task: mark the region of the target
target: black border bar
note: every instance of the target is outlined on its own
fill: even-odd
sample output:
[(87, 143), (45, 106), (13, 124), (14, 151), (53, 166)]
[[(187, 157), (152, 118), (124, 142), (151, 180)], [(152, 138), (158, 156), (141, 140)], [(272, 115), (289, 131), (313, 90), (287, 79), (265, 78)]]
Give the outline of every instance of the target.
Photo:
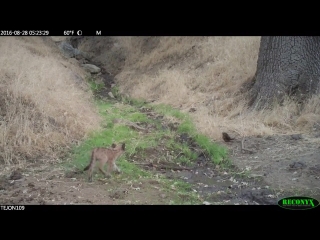
[(106, 36), (117, 35), (125, 33), (126, 32), (118, 32), (102, 30), (95, 30), (73, 29), (54, 30), (46, 29), (0, 29), (0, 36)]
[(67, 28), (59, 30), (47, 28), (39, 29), (27, 29), (21, 28), (17, 29), (11, 28), (0, 28), (0, 37), (5, 36), (272, 36), (297, 36), (295, 35), (304, 36), (320, 36), (320, 29), (304, 29), (297, 31), (289, 28), (283, 29), (268, 29), (236, 28), (225, 28), (219, 27), (203, 29), (204, 28), (177, 28), (171, 27), (169, 28), (155, 28), (143, 29), (139, 28), (131, 29), (133, 28), (105, 29), (97, 29)]
[[(212, 205), (208, 206), (204, 205), (1, 205), (0, 212), (19, 211), (38, 211), (36, 210), (45, 211), (112, 211), (127, 211), (131, 212), (142, 211), (162, 213), (163, 212), (193, 212), (199, 214), (204, 213), (206, 214), (211, 211), (219, 212), (240, 211), (252, 211), (273, 212), (299, 212), (302, 210), (290, 210), (282, 208), (277, 205)], [(320, 207), (316, 207), (308, 210), (304, 210), (304, 212), (318, 212), (320, 209)]]

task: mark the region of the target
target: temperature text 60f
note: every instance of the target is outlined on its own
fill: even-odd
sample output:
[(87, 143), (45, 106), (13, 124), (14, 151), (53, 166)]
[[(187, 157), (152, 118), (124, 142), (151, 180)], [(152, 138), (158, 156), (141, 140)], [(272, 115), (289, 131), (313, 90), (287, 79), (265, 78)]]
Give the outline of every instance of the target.
[(73, 35), (74, 34), (74, 30), (65, 30), (64, 33), (64, 35)]

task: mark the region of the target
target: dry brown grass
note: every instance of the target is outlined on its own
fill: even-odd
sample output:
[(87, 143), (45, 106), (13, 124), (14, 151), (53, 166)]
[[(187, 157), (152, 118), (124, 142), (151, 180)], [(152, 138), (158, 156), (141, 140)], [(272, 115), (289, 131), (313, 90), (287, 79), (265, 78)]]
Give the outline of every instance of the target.
[(29, 160), (45, 159), (49, 161), (57, 159), (64, 148), (81, 139), (91, 130), (98, 128), (100, 122), (100, 118), (92, 102), (90, 91), (84, 91), (85, 85), (80, 86), (79, 79), (85, 75), (72, 61), (64, 59), (58, 52), (49, 46), (49, 39), (43, 39), (36, 37), (15, 38), (11, 37), (1, 37), (0, 42), (0, 157), (0, 162), (8, 164), (17, 163), (22, 164)]
[(167, 103), (184, 111), (188, 111), (192, 107), (198, 108), (196, 112), (190, 113), (199, 131), (215, 139), (221, 139), (221, 131), (233, 131), (243, 136), (258, 134), (290, 133), (310, 130), (313, 124), (319, 121), (319, 98), (313, 98), (306, 106), (303, 111), (299, 111), (299, 106), (293, 102), (287, 100), (283, 106), (276, 105), (272, 111), (248, 111), (245, 96), (239, 93), (240, 86), (255, 74), (260, 41), (260, 37), (160, 37), (149, 44), (153, 47), (147, 48), (148, 44), (143, 37), (122, 37), (117, 39), (127, 52), (126, 65), (122, 72), (116, 76), (121, 86), (120, 90), (135, 98), (142, 98), (156, 100), (156, 103)]

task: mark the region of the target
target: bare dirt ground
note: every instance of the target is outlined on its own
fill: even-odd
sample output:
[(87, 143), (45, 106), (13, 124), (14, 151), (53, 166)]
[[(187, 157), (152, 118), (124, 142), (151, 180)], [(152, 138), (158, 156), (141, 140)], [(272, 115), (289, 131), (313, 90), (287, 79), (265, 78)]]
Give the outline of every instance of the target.
[(276, 204), (279, 198), (295, 195), (310, 196), (320, 200), (320, 158), (319, 138), (309, 138), (298, 135), (274, 136), (255, 137), (247, 138), (244, 142), (245, 147), (256, 151), (251, 154), (241, 152), (241, 141), (236, 141), (228, 143), (219, 143), (227, 145), (233, 165), (228, 169), (223, 170), (214, 165), (203, 157), (200, 156), (197, 161), (197, 166), (191, 170), (171, 173), (166, 173), (168, 177), (179, 177), (190, 183), (194, 184), (196, 190), (209, 202), (214, 204)]
[(87, 180), (87, 175), (68, 172), (66, 173), (64, 169), (53, 165), (42, 165), (38, 166), (34, 165), (27, 168), (13, 171), (8, 178), (4, 176), (0, 179), (0, 204), (26, 204), (59, 205), (82, 204), (104, 204), (111, 205), (115, 204), (119, 205), (132, 204), (168, 204), (171, 198), (170, 193), (164, 191), (158, 187), (159, 183), (157, 180), (147, 179), (141, 179), (138, 181), (132, 181), (124, 179), (119, 179), (120, 176), (115, 176), (111, 179), (96, 178), (94, 182), (90, 183)]
[(293, 193), (308, 193), (315, 196), (319, 199), (320, 195), (320, 142), (319, 133), (312, 135), (301, 134), (285, 135), (261, 136), (252, 136), (245, 139), (244, 144), (245, 148), (255, 151), (251, 154), (241, 152), (241, 143), (242, 139), (237, 140), (227, 145), (234, 163), (241, 169), (250, 171), (250, 176), (261, 176), (268, 184), (274, 188), (289, 191)]

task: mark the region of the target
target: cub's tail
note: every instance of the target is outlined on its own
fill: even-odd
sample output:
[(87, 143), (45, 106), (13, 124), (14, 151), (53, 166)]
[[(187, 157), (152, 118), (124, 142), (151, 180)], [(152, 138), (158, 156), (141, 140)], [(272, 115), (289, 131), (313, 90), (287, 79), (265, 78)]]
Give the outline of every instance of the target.
[(91, 158), (89, 165), (85, 167), (83, 171), (85, 171), (89, 169), (93, 162), (94, 155), (94, 151), (92, 151)]

